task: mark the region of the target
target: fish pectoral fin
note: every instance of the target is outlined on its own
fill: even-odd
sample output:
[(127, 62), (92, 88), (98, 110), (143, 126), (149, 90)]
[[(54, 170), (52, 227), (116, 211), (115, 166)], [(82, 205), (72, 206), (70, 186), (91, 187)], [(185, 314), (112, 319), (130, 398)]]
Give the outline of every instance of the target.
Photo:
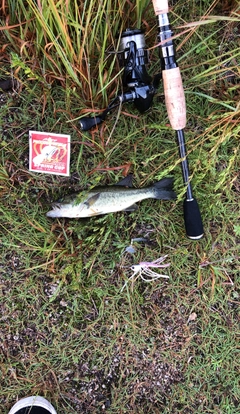
[(99, 198), (100, 197), (100, 193), (97, 193), (87, 199), (84, 203), (86, 205), (90, 208), (92, 207)]
[(130, 206), (123, 210), (124, 211), (129, 212), (136, 211), (138, 209), (138, 205), (136, 204), (134, 204)]

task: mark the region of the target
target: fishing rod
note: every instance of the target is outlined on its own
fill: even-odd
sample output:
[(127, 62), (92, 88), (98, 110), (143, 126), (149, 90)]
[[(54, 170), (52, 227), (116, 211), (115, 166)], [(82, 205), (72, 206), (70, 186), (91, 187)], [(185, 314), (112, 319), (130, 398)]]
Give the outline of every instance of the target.
[(176, 59), (174, 45), (172, 38), (173, 34), (170, 25), (168, 15), (169, 9), (168, 0), (152, 0), (155, 13), (157, 17), (158, 25), (158, 38), (160, 45), (159, 50), (166, 107), (171, 127), (175, 130), (178, 144), (181, 161), (183, 179), (186, 186), (186, 197), (183, 204), (185, 227), (188, 238), (195, 240), (200, 239), (204, 233), (201, 215), (197, 201), (193, 196), (190, 180), (190, 175), (185, 142), (184, 129), (186, 125), (186, 108), (185, 97), (180, 70), (177, 64)]

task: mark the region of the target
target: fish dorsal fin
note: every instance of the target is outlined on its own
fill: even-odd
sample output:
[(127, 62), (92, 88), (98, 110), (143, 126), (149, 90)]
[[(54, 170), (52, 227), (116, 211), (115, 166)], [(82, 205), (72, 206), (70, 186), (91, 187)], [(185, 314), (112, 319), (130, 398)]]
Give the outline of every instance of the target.
[(133, 176), (132, 174), (129, 174), (117, 183), (114, 185), (128, 187), (133, 187), (133, 182), (132, 184)]
[(100, 193), (97, 193), (87, 199), (84, 203), (85, 204), (89, 207), (92, 207), (98, 199), (100, 197)]

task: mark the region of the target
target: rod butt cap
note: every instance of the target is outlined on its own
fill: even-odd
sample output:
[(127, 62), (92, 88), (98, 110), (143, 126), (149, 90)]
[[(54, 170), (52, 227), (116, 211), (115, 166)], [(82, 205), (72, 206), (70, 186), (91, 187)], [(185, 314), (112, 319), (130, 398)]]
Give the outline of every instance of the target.
[(186, 199), (183, 206), (184, 210), (184, 218), (187, 237), (193, 240), (198, 240), (202, 238), (204, 234), (202, 219), (197, 201), (195, 199), (189, 200)]

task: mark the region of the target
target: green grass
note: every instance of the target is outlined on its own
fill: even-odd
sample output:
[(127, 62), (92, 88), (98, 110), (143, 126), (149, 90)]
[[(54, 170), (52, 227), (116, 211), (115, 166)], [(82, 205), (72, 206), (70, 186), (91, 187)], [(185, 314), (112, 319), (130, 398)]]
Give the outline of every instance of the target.
[[(43, 12), (36, 7), (38, 1), (6, 1), (0, 15), (2, 27), (0, 41), (3, 57), (0, 61), (1, 78), (12, 75), (22, 83), (15, 95), (1, 95), (0, 110), (0, 246), (1, 250), (0, 269), (0, 404), (5, 414), (19, 398), (33, 394), (43, 395), (52, 401), (59, 414), (97, 413), (190, 414), (200, 413), (237, 414), (239, 402), (238, 350), (239, 328), (239, 168), (239, 7), (231, 2), (208, 1), (175, 2), (170, 16), (177, 37), (176, 42), (187, 102), (187, 119), (186, 136), (194, 194), (198, 200), (204, 224), (205, 236), (199, 242), (186, 239), (182, 211), (182, 203), (185, 193), (174, 132), (169, 128), (161, 85), (149, 113), (140, 116), (131, 104), (125, 105), (119, 117), (113, 112), (98, 130), (82, 133), (78, 127), (78, 119), (84, 114), (104, 108), (119, 90), (121, 74), (115, 56), (104, 53), (117, 46), (116, 33), (128, 27), (143, 26), (149, 48), (155, 45), (157, 30), (151, 2), (129, 2), (109, 0), (97, 3), (90, 0), (77, 7), (78, 2), (42, 1)], [(143, 201), (136, 212), (110, 214), (106, 216), (80, 220), (69, 219), (51, 220), (45, 217), (51, 202), (71, 192), (99, 184), (112, 185), (129, 172), (133, 173), (136, 186), (144, 186), (173, 173), (178, 197), (175, 202)], [(66, 178), (28, 172), (28, 133), (29, 129), (71, 134), (71, 176)], [(128, 270), (132, 264), (156, 259), (166, 254), (171, 266), (164, 270), (171, 278), (148, 283), (137, 278), (122, 288), (131, 274)], [(153, 75), (159, 71), (158, 51), (151, 48), (149, 72)], [(135, 254), (131, 255), (125, 251), (132, 239), (146, 237), (150, 243), (134, 242)], [(195, 22), (196, 26), (187, 27), (188, 32), (181, 26)]]

